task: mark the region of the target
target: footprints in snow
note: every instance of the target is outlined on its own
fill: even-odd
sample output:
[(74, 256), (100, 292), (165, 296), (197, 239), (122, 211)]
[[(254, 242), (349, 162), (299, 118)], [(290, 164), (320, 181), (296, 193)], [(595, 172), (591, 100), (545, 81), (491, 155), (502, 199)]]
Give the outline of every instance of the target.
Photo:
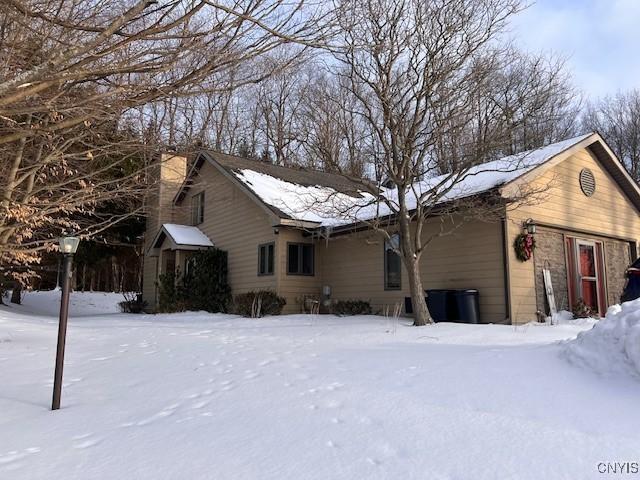
[(169, 406), (157, 413), (151, 416), (139, 421), (134, 424), (137, 426), (143, 426), (148, 425), (157, 421), (163, 418), (170, 416), (174, 414), (176, 410), (180, 405), (178, 402)]
[(89, 448), (99, 444), (102, 440), (102, 438), (96, 437), (91, 433), (79, 435), (72, 438), (76, 443), (74, 443), (73, 448), (77, 449), (81, 449), (81, 450)]
[(20, 451), (16, 450), (10, 451), (3, 455), (0, 455), (0, 467), (11, 467), (12, 464), (33, 454), (40, 452), (42, 450), (38, 447), (31, 447)]

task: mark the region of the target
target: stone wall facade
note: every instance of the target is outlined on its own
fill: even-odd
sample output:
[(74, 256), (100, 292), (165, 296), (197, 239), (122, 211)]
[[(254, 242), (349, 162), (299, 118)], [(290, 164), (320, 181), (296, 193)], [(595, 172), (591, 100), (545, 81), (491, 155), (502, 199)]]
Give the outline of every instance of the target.
[(625, 271), (632, 261), (630, 253), (630, 247), (627, 242), (612, 240), (605, 240), (604, 245), (608, 302), (608, 306), (619, 302), (625, 283)]
[(550, 270), (552, 283), (557, 310), (569, 310), (568, 286), (566, 262), (564, 234), (560, 231), (538, 227), (535, 235), (536, 247), (534, 254), (534, 266), (536, 298), (537, 309), (546, 314), (550, 311), (547, 305), (543, 276), (543, 269), (546, 268)]
[[(549, 313), (544, 286), (543, 269), (546, 268), (550, 270), (557, 310), (569, 310), (569, 299), (565, 240), (564, 235), (576, 235), (569, 232), (539, 227), (535, 235), (536, 243), (536, 248), (533, 259), (534, 263), (536, 298), (536, 308), (545, 314)], [(607, 305), (618, 303), (625, 283), (624, 272), (632, 260), (629, 242), (604, 238), (600, 238), (593, 236), (593, 240), (601, 241), (604, 246), (605, 278), (607, 289)], [(585, 238), (584, 234), (575, 236)]]

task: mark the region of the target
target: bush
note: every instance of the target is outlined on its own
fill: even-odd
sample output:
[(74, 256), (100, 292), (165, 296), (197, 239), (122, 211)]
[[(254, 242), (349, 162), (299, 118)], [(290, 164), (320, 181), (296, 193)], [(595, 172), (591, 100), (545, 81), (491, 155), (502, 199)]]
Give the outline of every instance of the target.
[(275, 292), (267, 290), (262, 290), (258, 291), (252, 291), (234, 296), (232, 312), (245, 317), (258, 318), (268, 315), (280, 315), (284, 306), (286, 305), (286, 301), (284, 297), (278, 296)]
[(362, 300), (340, 300), (335, 303), (333, 307), (333, 312), (338, 315), (344, 316), (357, 315), (370, 315), (372, 311), (370, 304), (370, 302)]
[(573, 307), (572, 312), (575, 318), (583, 318), (596, 317), (599, 315), (592, 308), (584, 303), (583, 299), (579, 298), (575, 306)]
[(168, 272), (160, 275), (158, 279), (158, 311), (164, 313), (172, 313), (184, 311), (186, 310), (186, 303), (180, 286), (181, 284), (181, 276), (179, 270), (178, 273)]
[(189, 260), (190, 268), (182, 280), (181, 291), (177, 292), (185, 298), (187, 306), (190, 310), (201, 310), (209, 312), (227, 312), (231, 301), (231, 290), (227, 278), (227, 252), (212, 248), (208, 250), (197, 251)]
[(171, 313), (189, 310), (201, 310), (213, 313), (227, 312), (231, 299), (231, 289), (227, 281), (227, 252), (212, 248), (194, 253), (189, 260), (189, 271), (183, 276), (178, 268), (176, 272), (169, 272), (159, 276), (158, 287), (158, 312)]
[(122, 313), (133, 313), (135, 314), (142, 313), (148, 305), (146, 301), (142, 300), (142, 295), (138, 293), (130, 292), (123, 293), (125, 300), (118, 304), (120, 308)]

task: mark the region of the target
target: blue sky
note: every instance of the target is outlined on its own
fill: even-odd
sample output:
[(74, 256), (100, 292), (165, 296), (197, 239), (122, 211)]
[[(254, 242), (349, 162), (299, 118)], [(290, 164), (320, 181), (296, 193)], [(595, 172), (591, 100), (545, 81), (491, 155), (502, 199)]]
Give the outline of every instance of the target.
[(515, 19), (512, 25), (511, 34), (522, 48), (536, 52), (552, 52), (567, 58), (569, 68), (575, 84), (590, 98), (601, 96), (621, 89), (640, 88), (640, 0), (538, 0)]

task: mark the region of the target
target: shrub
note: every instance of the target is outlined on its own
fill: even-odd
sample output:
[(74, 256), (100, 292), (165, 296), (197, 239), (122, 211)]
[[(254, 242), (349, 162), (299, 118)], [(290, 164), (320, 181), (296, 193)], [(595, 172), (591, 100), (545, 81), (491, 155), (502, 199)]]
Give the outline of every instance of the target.
[(178, 273), (172, 272), (168, 272), (160, 275), (158, 279), (158, 311), (164, 313), (172, 313), (184, 311), (187, 309), (185, 298), (181, 286), (181, 276), (179, 270)]
[(370, 315), (372, 311), (369, 301), (359, 300), (339, 300), (334, 304), (333, 308), (333, 312), (338, 315), (344, 316), (355, 315)]
[(596, 312), (589, 306), (584, 303), (583, 299), (579, 298), (572, 310), (572, 312), (575, 318), (586, 318), (598, 316), (597, 312)]
[(278, 296), (275, 292), (267, 290), (261, 290), (259, 291), (251, 291), (246, 293), (235, 295), (232, 309), (233, 313), (252, 318), (259, 318), (268, 315), (280, 315), (284, 306), (286, 305), (286, 301), (284, 297)]
[(122, 313), (132, 313), (137, 314), (143, 312), (147, 306), (147, 302), (142, 299), (142, 295), (138, 293), (132, 292), (124, 292), (122, 296), (126, 299), (118, 304), (120, 308)]
[(213, 248), (196, 252), (189, 260), (190, 270), (183, 276), (181, 288), (189, 310), (203, 310), (209, 312), (227, 312), (231, 301), (231, 290), (227, 278), (227, 252)]
[(178, 268), (176, 272), (169, 272), (159, 276), (158, 287), (158, 311), (168, 313), (179, 312), (189, 310), (202, 310), (213, 313), (227, 312), (231, 299), (231, 289), (227, 280), (227, 252), (213, 248), (196, 252), (189, 258), (189, 270), (183, 276)]

